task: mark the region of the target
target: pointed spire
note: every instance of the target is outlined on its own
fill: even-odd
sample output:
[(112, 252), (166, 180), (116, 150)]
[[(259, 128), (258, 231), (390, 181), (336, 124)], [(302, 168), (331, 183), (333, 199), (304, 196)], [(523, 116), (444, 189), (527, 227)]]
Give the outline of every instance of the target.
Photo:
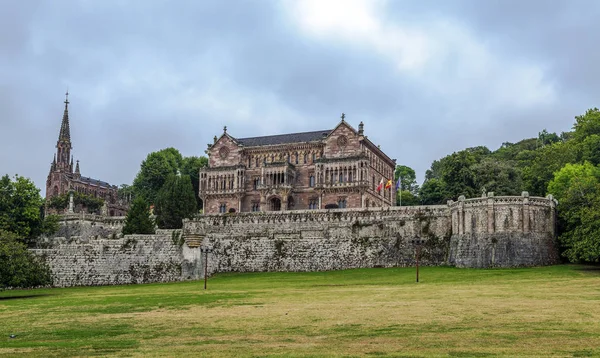
[(59, 136), (59, 142), (66, 142), (70, 143), (70, 128), (69, 124), (68, 107), (69, 102), (68, 97), (69, 94), (67, 89), (66, 95), (65, 93), (66, 98), (64, 102), (65, 103), (65, 107), (62, 121)]
[(78, 161), (77, 159), (76, 164), (75, 174), (80, 174), (79, 159)]

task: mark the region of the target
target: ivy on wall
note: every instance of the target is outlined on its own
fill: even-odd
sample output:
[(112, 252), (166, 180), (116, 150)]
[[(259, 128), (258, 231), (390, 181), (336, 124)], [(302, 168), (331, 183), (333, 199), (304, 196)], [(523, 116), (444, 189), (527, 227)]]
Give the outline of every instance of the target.
[[(104, 200), (100, 198), (95, 197), (82, 193), (74, 192), (73, 195), (74, 205), (84, 207), (88, 213), (99, 213), (100, 209), (104, 204)], [(67, 208), (69, 204), (69, 192), (61, 195), (57, 196), (51, 198), (49, 202), (49, 207), (59, 210), (63, 210)]]

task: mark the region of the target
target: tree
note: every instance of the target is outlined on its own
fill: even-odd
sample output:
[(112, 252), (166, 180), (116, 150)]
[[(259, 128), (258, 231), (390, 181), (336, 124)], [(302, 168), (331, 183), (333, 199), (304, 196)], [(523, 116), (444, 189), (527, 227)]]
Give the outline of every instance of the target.
[(202, 208), (202, 203), (199, 197), (199, 169), (208, 166), (208, 158), (203, 156), (199, 157), (192, 156), (183, 158), (181, 165), (180, 171), (182, 175), (187, 175), (190, 177), (192, 184), (197, 203), (197, 208)]
[(180, 167), (183, 159), (179, 151), (173, 148), (167, 148), (156, 152), (150, 153), (141, 164), (140, 170), (134, 180), (133, 185), (135, 195), (144, 197), (147, 202), (155, 205), (158, 192), (161, 188), (170, 174), (176, 174)]
[(197, 212), (196, 198), (189, 175), (169, 175), (165, 183), (158, 193), (156, 201), (155, 210), (158, 226), (162, 229), (177, 229), (182, 227), (182, 220), (193, 216)]
[[(45, 218), (43, 216), (43, 200), (40, 195), (40, 191), (30, 179), (16, 175), (12, 181), (9, 176), (5, 175), (0, 180), (0, 229), (15, 234), (20, 240), (31, 240), (42, 234), (51, 234), (56, 225), (52, 224), (57, 219), (52, 216)], [(45, 224), (43, 221), (50, 220)]]
[(600, 136), (600, 111), (597, 107), (586, 111), (585, 115), (576, 116), (575, 119), (576, 121), (573, 128), (574, 129), (573, 138), (576, 142), (581, 142), (587, 137), (595, 134)]
[(443, 204), (447, 197), (445, 189), (445, 184), (441, 179), (432, 178), (425, 181), (421, 187), (419, 193), (419, 198), (422, 205), (428, 205)]
[(420, 205), (419, 198), (411, 192), (407, 190), (401, 190), (403, 191), (398, 190), (396, 193), (397, 198), (396, 201), (396, 205), (407, 206), (408, 206)]
[(29, 288), (48, 285), (52, 284), (52, 278), (50, 270), (46, 263), (39, 257), (28, 251), (26, 245), (18, 241), (17, 235), (1, 230), (0, 231), (0, 291), (7, 288)]
[(411, 168), (407, 166), (403, 165), (397, 165), (394, 172), (394, 183), (398, 182), (398, 178), (401, 178), (399, 191), (400, 190), (409, 192), (415, 195), (418, 191), (418, 187), (416, 179), (416, 175), (415, 171)]
[(554, 173), (560, 170), (566, 163), (573, 163), (577, 161), (577, 152), (574, 143), (568, 142), (558, 142), (539, 149), (534, 152), (524, 165), (522, 170), (524, 190), (527, 190), (531, 195), (540, 196), (545, 196), (548, 183), (554, 178)]
[(522, 190), (522, 178), (520, 169), (511, 161), (507, 161), (499, 160), (493, 157), (485, 157), (478, 163), (471, 166), (475, 176), (474, 184), (476, 188), (485, 188), (487, 192), (494, 192), (495, 195), (519, 195)]
[(548, 185), (548, 192), (553, 193), (559, 201), (558, 207), (560, 232), (559, 240), (564, 247), (564, 255), (572, 262), (580, 261), (591, 262), (600, 262), (600, 168), (586, 161), (582, 164), (566, 164), (562, 169), (555, 173), (554, 178)]
[(143, 197), (136, 197), (133, 201), (132, 205), (126, 216), (125, 223), (123, 230), (123, 235), (138, 234), (155, 234), (155, 225), (154, 221), (150, 215), (149, 205), (146, 202)]

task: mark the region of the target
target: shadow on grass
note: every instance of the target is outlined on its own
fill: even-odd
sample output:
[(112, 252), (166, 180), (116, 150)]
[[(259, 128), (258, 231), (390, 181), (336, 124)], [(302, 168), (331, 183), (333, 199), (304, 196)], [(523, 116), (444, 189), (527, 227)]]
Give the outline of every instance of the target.
[(38, 298), (42, 297), (53, 296), (52, 294), (31, 294), (27, 295), (20, 295), (12, 296), (0, 297), (0, 301), (14, 300), (19, 299), (25, 299)]
[(578, 271), (582, 271), (587, 272), (596, 273), (600, 274), (600, 265), (586, 265), (584, 266), (576, 267), (575, 270)]

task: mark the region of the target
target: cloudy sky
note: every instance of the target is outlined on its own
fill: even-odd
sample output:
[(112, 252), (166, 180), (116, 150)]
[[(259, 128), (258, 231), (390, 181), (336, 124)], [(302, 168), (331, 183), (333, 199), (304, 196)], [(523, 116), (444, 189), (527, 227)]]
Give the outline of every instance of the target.
[(366, 135), (394, 159), (415, 169), (420, 181), (433, 160), (467, 147), (484, 145), (496, 150), (502, 143), (535, 136), (544, 128), (555, 133), (570, 130), (575, 116), (600, 105), (600, 1), (594, 0), (464, 0), (371, 0), (280, 0), (162, 1), (28, 0), (1, 2), (0, 21), (0, 172), (31, 177), (43, 193), (60, 126), (66, 88), (70, 93), (70, 121), (74, 156), (81, 161), (82, 174), (116, 184), (131, 183), (147, 153), (171, 146), (186, 155), (203, 155), (207, 143), (227, 125), (230, 135), (244, 137), (334, 128), (342, 112), (353, 126), (364, 121)]

